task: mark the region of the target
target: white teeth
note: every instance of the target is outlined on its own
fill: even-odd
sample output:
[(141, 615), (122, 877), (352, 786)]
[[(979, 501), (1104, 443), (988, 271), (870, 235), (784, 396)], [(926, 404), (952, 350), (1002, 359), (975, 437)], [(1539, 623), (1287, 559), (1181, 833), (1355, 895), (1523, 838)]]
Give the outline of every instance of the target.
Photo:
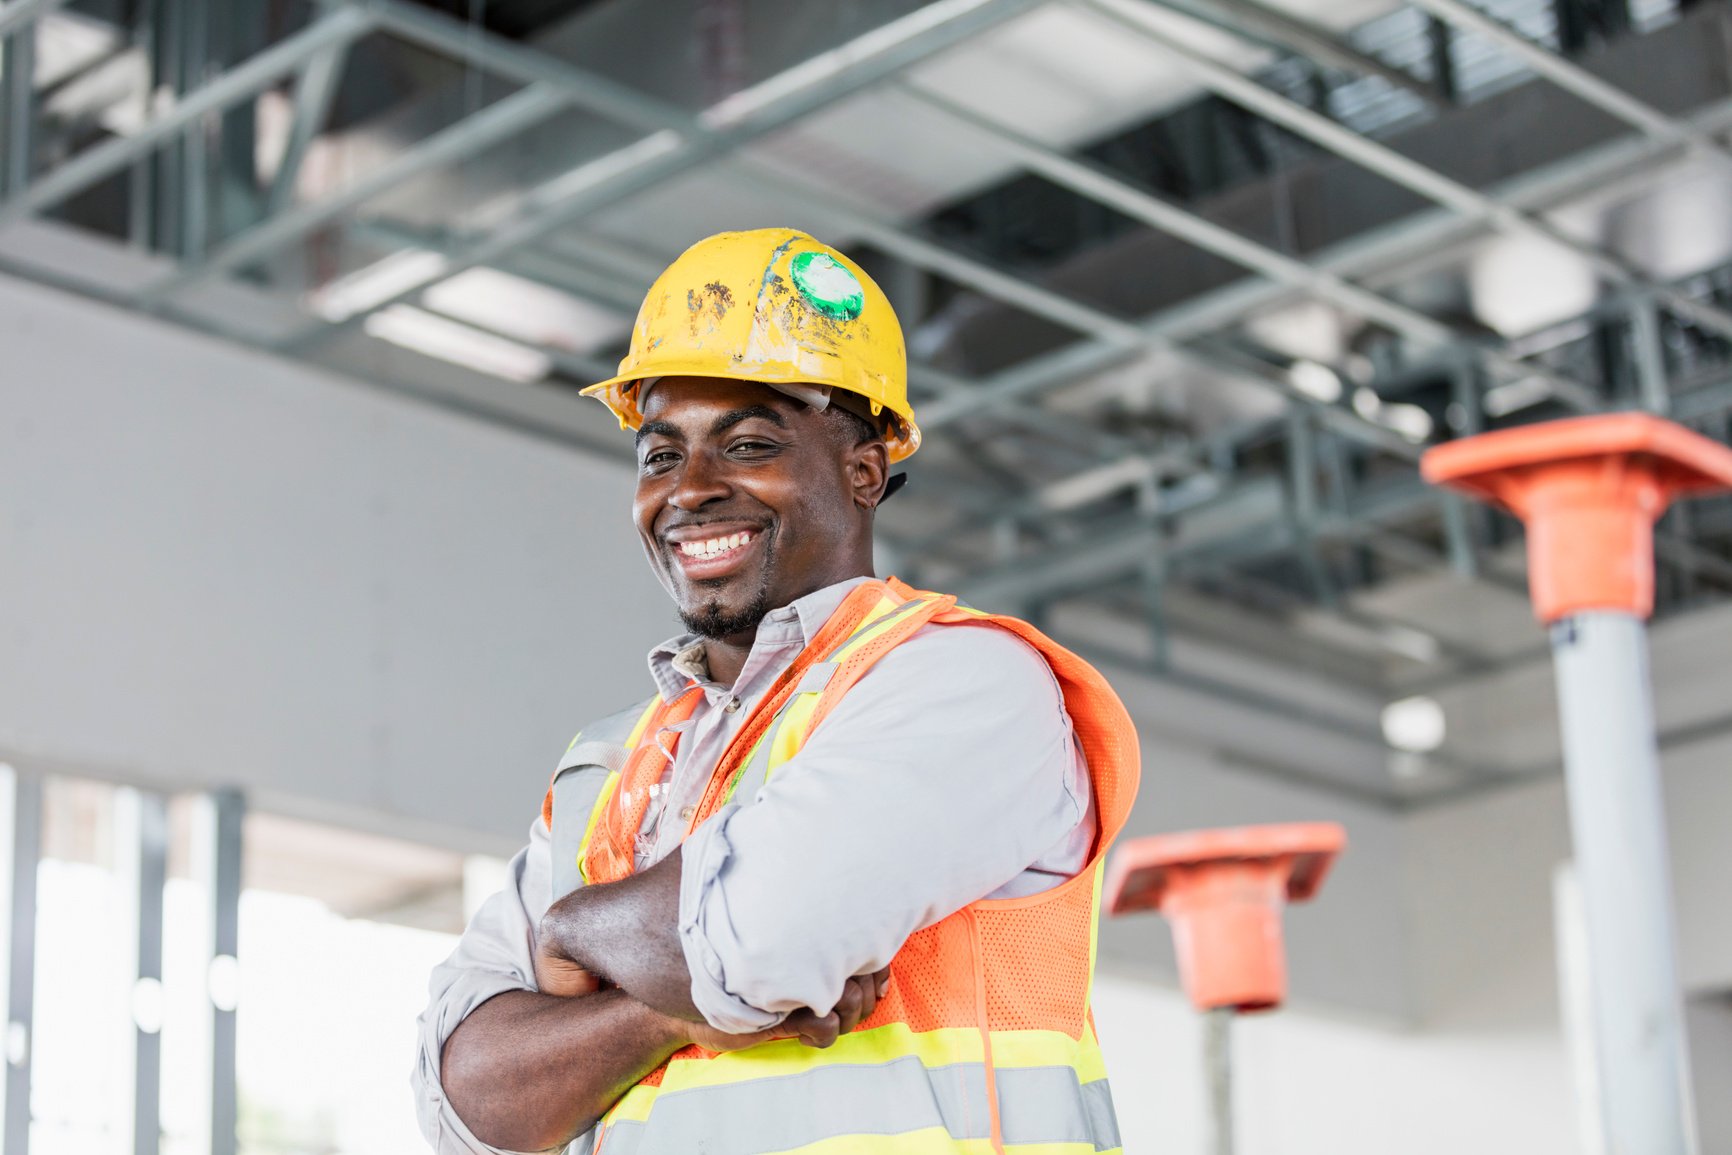
[(678, 544), (682, 553), (691, 557), (710, 557), (734, 549), (742, 547), (752, 539), (750, 532), (742, 532), (725, 537), (693, 542), (683, 542)]

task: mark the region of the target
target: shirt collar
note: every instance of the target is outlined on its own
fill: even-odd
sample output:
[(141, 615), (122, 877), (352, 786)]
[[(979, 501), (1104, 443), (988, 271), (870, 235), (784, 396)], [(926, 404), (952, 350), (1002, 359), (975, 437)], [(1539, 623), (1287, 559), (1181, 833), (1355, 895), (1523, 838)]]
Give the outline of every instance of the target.
[[(741, 677), (742, 682), (768, 658), (770, 651), (787, 647), (802, 649), (809, 644), (854, 588), (874, 578), (862, 576), (848, 579), (817, 590), (767, 614), (761, 622)], [(674, 701), (694, 679), (701, 684), (708, 681), (703, 639), (697, 634), (684, 633), (665, 640), (648, 653), (649, 668), (663, 701)]]

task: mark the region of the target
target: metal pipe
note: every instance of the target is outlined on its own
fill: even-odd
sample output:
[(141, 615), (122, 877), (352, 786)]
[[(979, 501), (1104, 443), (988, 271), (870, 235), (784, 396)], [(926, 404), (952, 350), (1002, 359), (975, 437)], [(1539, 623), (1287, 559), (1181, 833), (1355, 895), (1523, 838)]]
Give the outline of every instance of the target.
[(42, 177), (20, 194), (0, 203), (0, 228), (47, 209), (125, 169), (207, 115), (246, 99), (300, 67), (308, 58), (338, 43), (351, 43), (371, 29), (370, 20), (358, 11), (343, 9), (323, 17), (305, 29), (205, 83), (129, 136), (115, 138), (79, 153)]
[(1686, 1155), (1696, 1150), (1682, 1009), (1676, 968), (1669, 871), (1644, 622), (1632, 613), (1589, 611), (1561, 621), (1551, 627), (1575, 862), (1580, 875), (1589, 949), (1594, 1031), (1603, 1124), (1609, 1155)]

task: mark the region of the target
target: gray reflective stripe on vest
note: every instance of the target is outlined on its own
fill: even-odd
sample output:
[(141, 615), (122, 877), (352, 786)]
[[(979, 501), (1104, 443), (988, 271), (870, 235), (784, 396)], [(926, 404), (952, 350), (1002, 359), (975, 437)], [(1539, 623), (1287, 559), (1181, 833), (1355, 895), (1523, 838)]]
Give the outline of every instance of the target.
[(1037, 1068), (1001, 1068), (996, 1071), (1002, 1133), (1005, 1143), (1071, 1143), (1091, 1140), (1096, 1150), (1108, 1150), (1121, 1146), (1108, 1080), (1103, 1078), (1078, 1086), (1074, 1070), (1065, 1066)]
[[(974, 1062), (926, 1068), (915, 1055), (880, 1064), (824, 1064), (795, 1074), (765, 1077), (731, 1084), (660, 1092), (646, 1121), (621, 1120), (607, 1125), (602, 1146), (605, 1155), (681, 1155), (700, 1150), (709, 1155), (764, 1155), (848, 1135), (896, 1135), (941, 1126), (957, 1141), (991, 1136), (985, 1066)], [(1071, 1067), (997, 1069), (1003, 1143), (1073, 1143), (1104, 1152), (1120, 1145), (1105, 1078), (1082, 1086)]]
[(631, 752), (624, 746), (637, 722), (649, 704), (647, 700), (583, 728), (561, 759), (553, 784), (553, 818), (550, 832), (552, 860), (552, 899), (556, 901), (582, 884), (576, 860), (593, 808), (611, 772), (622, 770)]

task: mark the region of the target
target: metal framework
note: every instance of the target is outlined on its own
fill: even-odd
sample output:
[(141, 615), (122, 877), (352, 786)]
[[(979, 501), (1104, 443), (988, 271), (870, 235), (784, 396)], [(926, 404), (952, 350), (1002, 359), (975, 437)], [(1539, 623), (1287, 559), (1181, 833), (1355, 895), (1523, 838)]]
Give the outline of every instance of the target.
[[(1431, 20), (1434, 74), (1423, 80), (1327, 30), (1248, 0), (1074, 0), (1074, 7), (1157, 49), (1205, 91), (1316, 151), (1393, 183), (1435, 207), (1303, 256), (1150, 190), (1099, 162), (1052, 146), (906, 79), (908, 70), (1040, 6), (1039, 0), (938, 0), (694, 114), (532, 46), (463, 24), (405, 0), (332, 0), (302, 29), (181, 87), (138, 128), (39, 168), (29, 29), (58, 6), (54, 0), (15, 0), (0, 7), (8, 136), (0, 161), (0, 228), (55, 213), (81, 195), (179, 148), (191, 202), (209, 124), (292, 79), (292, 117), (276, 170), (251, 219), (225, 231), (210, 224), (208, 205), (190, 205), (173, 266), (137, 289), (82, 285), (83, 291), (225, 335), (304, 356), (394, 305), (418, 305), (433, 285), (476, 266), (505, 267), (624, 314), (665, 257), (570, 231), (591, 215), (706, 164), (725, 161), (730, 179), (803, 203), (855, 242), (935, 284), (1028, 314), (1074, 336), (988, 373), (911, 363), (925, 428), (958, 449), (942, 463), (950, 509), (937, 528), (891, 536), (911, 567), (1032, 615), (1079, 595), (1140, 603), (1155, 675), (1377, 746), (1363, 726), (1171, 665), (1166, 592), (1218, 589), (1332, 616), (1344, 627), (1374, 636), (1413, 628), (1354, 604), (1354, 594), (1391, 568), (1448, 571), (1486, 582), (1504, 581), (1484, 562), (1509, 527), (1419, 485), (1411, 469), (1428, 437), (1395, 427), (1379, 411), (1416, 381), (1444, 378), (1457, 433), (1486, 427), (1488, 391), (1523, 389), (1579, 412), (1633, 404), (1701, 423), (1732, 409), (1732, 369), (1683, 383), (1669, 366), (1679, 332), (1712, 351), (1732, 340), (1732, 283), (1670, 282), (1557, 225), (1552, 208), (1687, 158), (1724, 170), (1732, 100), (1682, 116), (1667, 114), (1463, 0), (1412, 0)], [(1244, 271), (1242, 278), (1142, 317), (1126, 317), (815, 184), (745, 148), (868, 89), (894, 89), (1083, 203), (1196, 247)], [(1203, 53), (1175, 32), (1175, 12), (1259, 47), (1370, 78), (1444, 116), (1459, 102), (1448, 50), (1452, 30), (1485, 38), (1532, 72), (1636, 131), (1499, 186), (1475, 187)], [(1609, 290), (1609, 302), (1571, 325), (1627, 342), (1622, 374), (1583, 372), (1569, 340), (1505, 342), (1412, 303), (1389, 273), (1490, 233), (1544, 243), (1577, 259)], [(407, 43), (520, 87), (409, 146), (336, 191), (297, 202), (298, 180), (360, 41), (377, 35)], [(288, 337), (260, 337), (213, 315), (193, 290), (253, 272), (329, 231), (346, 229), (375, 248), (439, 252), (426, 272), (338, 318), (307, 316)], [(571, 112), (597, 118), (635, 134), (628, 144), (576, 162), (519, 196), (517, 213), (441, 236), (360, 215), (367, 204), (416, 178), (448, 170)], [(1205, 434), (1120, 427), (1101, 414), (1051, 406), (1053, 394), (1151, 355), (1273, 398), (1272, 415)], [(1325, 367), (1348, 385), (1332, 400), (1298, 384), (1286, 357), (1259, 344), (1245, 320), (1295, 302), (1321, 302), (1380, 335), (1385, 356), (1361, 382), (1346, 365)], [(1663, 530), (1661, 554), (1688, 598), (1732, 589), (1732, 560), (1678, 519)], [(1433, 639), (1438, 678), (1481, 674), (1499, 663), (1466, 647)], [(559, 373), (592, 377), (603, 359), (540, 347)], [(1261, 511), (1251, 527), (1212, 532), (1209, 521), (1241, 507)], [(1452, 786), (1520, 771), (1455, 764)]]

